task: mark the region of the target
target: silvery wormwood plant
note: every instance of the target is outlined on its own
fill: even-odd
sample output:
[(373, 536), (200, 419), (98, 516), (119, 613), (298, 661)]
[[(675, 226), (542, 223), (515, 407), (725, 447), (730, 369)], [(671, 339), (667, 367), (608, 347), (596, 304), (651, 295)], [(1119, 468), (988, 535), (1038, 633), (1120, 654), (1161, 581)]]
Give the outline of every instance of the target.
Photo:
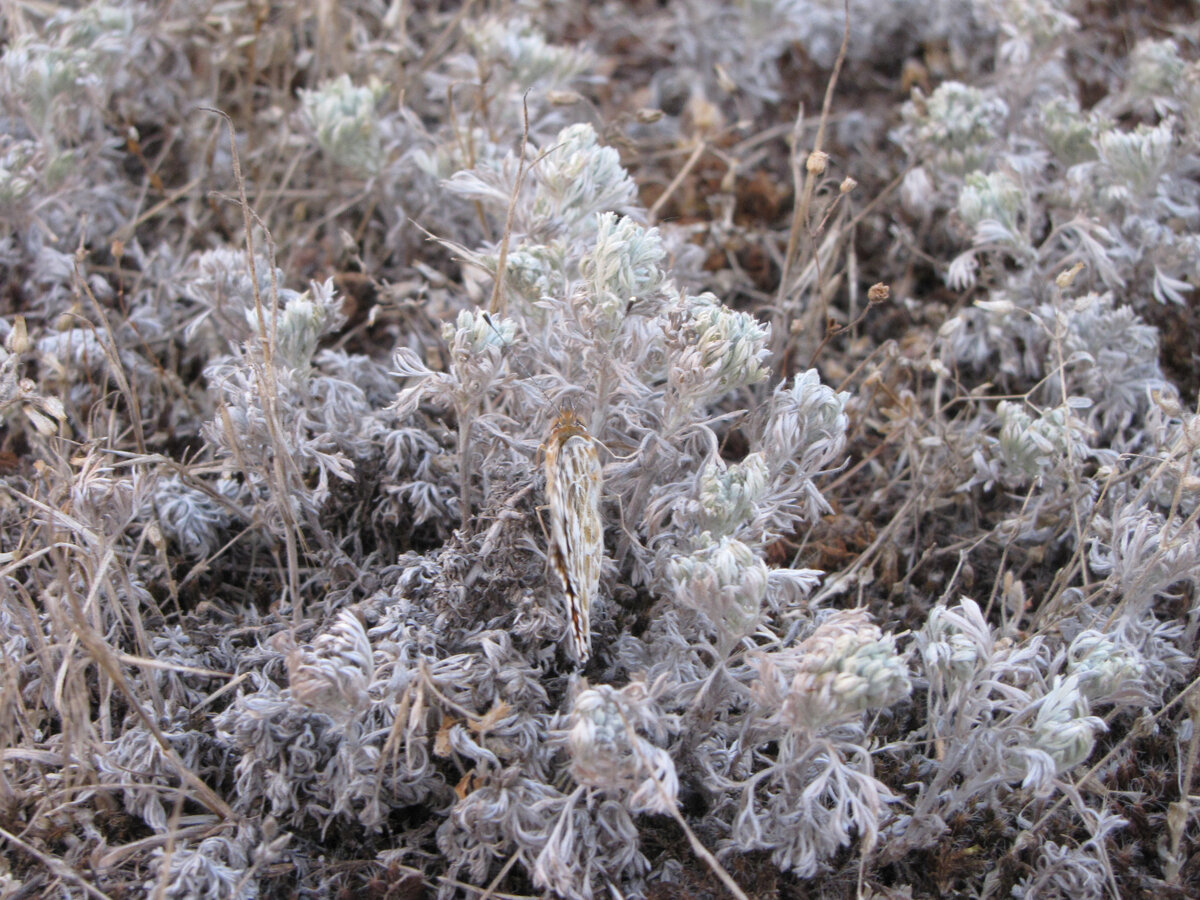
[[(632, 200), (632, 188), (613, 151), (599, 145), (589, 126), (571, 126), (540, 152), (529, 149), (528, 176), (515, 192), (514, 227), (492, 311), (465, 308), (445, 331), (449, 371), (431, 371), (411, 350), (397, 352), (397, 371), (409, 379), (396, 408), (405, 417), (424, 407), (451, 413), (458, 424), (460, 495), (494, 521), (479, 537), (463, 531), (458, 539), (482, 550), (474, 566), (490, 573), (492, 586), (517, 583), (507, 603), (494, 602), (480, 582), (459, 599), (480, 612), (475, 619), (459, 608), (450, 620), (469, 633), (488, 634), (528, 603), (529, 584), (542, 583), (542, 605), (561, 602), (546, 588), (537, 525), (498, 515), (540, 481), (536, 451), (558, 409), (572, 406), (607, 449), (602, 482), (612, 557), (594, 626), (597, 661), (587, 671), (611, 685), (638, 675), (645, 688), (576, 688), (566, 732), (574, 780), (606, 797), (603, 816), (622, 815), (674, 803), (678, 759), (684, 758), (720, 800), (713, 815), (732, 816), (742, 795), (737, 846), (774, 848), (780, 865), (810, 874), (824, 857), (857, 834), (872, 836), (888, 793), (870, 775), (870, 757), (853, 725), (865, 708), (888, 705), (908, 693), (906, 666), (891, 642), (859, 616), (849, 636), (822, 657), (830, 682), (789, 677), (772, 689), (828, 710), (821, 719), (779, 718), (751, 690), (767, 671), (793, 671), (804, 654), (782, 647), (782, 615), (815, 583), (818, 572), (768, 568), (763, 559), (765, 544), (828, 509), (813, 479), (838, 460), (846, 426), (845, 395), (830, 391), (811, 370), (776, 388), (757, 412), (745, 413), (746, 388), (766, 378), (766, 328), (707, 294), (691, 295), (676, 288), (666, 273), (660, 233), (604, 208)], [(553, 837), (527, 849), (535, 877), (570, 896), (590, 896), (589, 873), (599, 850), (583, 838), (596, 832), (595, 810), (547, 794), (544, 783), (518, 789), (556, 813)], [(507, 215), (514, 164), (459, 175), (451, 185), (489, 205), (498, 219)], [(487, 779), (452, 815), (440, 839), (479, 875), (480, 859), (464, 838), (485, 839), (466, 812), (493, 791)], [(719, 432), (742, 427), (751, 438), (751, 453), (733, 464), (720, 457)], [(619, 597), (650, 606), (650, 626), (637, 637)], [(500, 276), (498, 247), (465, 254), (492, 279)], [(786, 757), (767, 764), (755, 748), (791, 734)], [(501, 540), (521, 547), (526, 574), (514, 573), (514, 558), (493, 552)], [(567, 626), (564, 609), (557, 620), (537, 617), (545, 638), (561, 638)], [(553, 666), (553, 650), (533, 646), (531, 658)], [(644, 705), (652, 702), (669, 716), (659, 727)], [(557, 716), (544, 706), (536, 714), (553, 729)], [(508, 838), (522, 845), (525, 828), (514, 824)], [(643, 866), (631, 857), (620, 864), (633, 875)], [(796, 795), (814, 780), (825, 787)], [(501, 840), (492, 823), (488, 844)], [(799, 815), (795, 803), (816, 804)], [(506, 526), (522, 533), (500, 537)]]
[(374, 422), (366, 391), (340, 370), (347, 361), (327, 351), (317, 354), (317, 341), (341, 322), (341, 305), (329, 282), (313, 284), (303, 293), (280, 287), (284, 275), (260, 257), (253, 273), (247, 271), (242, 253), (223, 248), (200, 254), (194, 261), (195, 276), (188, 290), (201, 309), (184, 334), (190, 343), (211, 360), (206, 371), (217, 412), (202, 432), (230, 473), (239, 476), (242, 500), (253, 506), (277, 535), (287, 531), (287, 522), (314, 524), (331, 488), (331, 480), (351, 481), (356, 457), (363, 453)]
[[(953, 205), (973, 244), (947, 268), (951, 286), (984, 291), (973, 306), (948, 318), (939, 334), (936, 395), (952, 380), (962, 395), (991, 393), (977, 386), (987, 381), (1018, 400), (975, 401), (951, 430), (963, 442), (939, 458), (947, 468), (970, 472), (959, 490), (998, 491), (1006, 501), (990, 525), (997, 542), (1030, 547), (1050, 541), (1073, 555), (1082, 583), (1013, 607), (998, 637), (970, 600), (934, 609), (918, 641), (930, 690), (930, 724), (937, 764), (888, 852), (900, 853), (943, 828), (945, 812), (984, 797), (996, 804), (1016, 785), (1035, 794), (1062, 789), (1088, 839), (1073, 857), (1049, 850), (1025, 884), (1097, 884), (1096, 871), (1112, 872), (1104, 853), (1106, 835), (1120, 825), (1105, 798), (1078, 792), (1066, 776), (1087, 760), (1103, 724), (1091, 711), (1110, 703), (1114, 712), (1155, 704), (1184, 676), (1196, 636), (1166, 604), (1190, 595), (1197, 565), (1192, 469), (1196, 451), (1177, 392), (1160, 367), (1158, 335), (1136, 312), (1150, 303), (1181, 302), (1190, 287), (1182, 277), (1195, 251), (1189, 229), (1163, 228), (1195, 218), (1194, 82), (1170, 42), (1139, 45), (1110, 101), (1086, 114), (1080, 111), (1062, 53), (1041, 55), (1040, 85), (1018, 71), (986, 91), (949, 83), (907, 110), (908, 126), (898, 134), (921, 164), (906, 187), (906, 201)], [(1117, 125), (1115, 117), (1135, 109), (1150, 120), (1131, 128)], [(1054, 37), (1025, 30), (1032, 46)], [(1014, 34), (1032, 23), (1014, 20)], [(976, 134), (966, 146), (955, 135)], [(1077, 26), (1064, 18), (1063, 34)], [(1106, 292), (1087, 293), (1089, 282)]]
[[(531, 159), (516, 196), (501, 282), (490, 305), (466, 305), (444, 329), (446, 371), (433, 370), (410, 349), (396, 351), (396, 370), (408, 380), (390, 413), (372, 420), (386, 453), (410, 451), (453, 463), (423, 473), (461, 527), (444, 546), (423, 555), (408, 553), (376, 576), (377, 589), (349, 611), (346, 591), (327, 596), (337, 621), (303, 647), (266, 642), (253, 654), (254, 686), (218, 719), (222, 743), (237, 750), (238, 808), (264, 803), (288, 827), (348, 820), (376, 831), (392, 809), (420, 804), (436, 810), (436, 842), (450, 869), (481, 884), (513, 855), (540, 886), (570, 897), (592, 897), (601, 875), (635, 887), (650, 869), (638, 846), (638, 815), (678, 811), (679, 782), (687, 777), (713, 796), (709, 815), (731, 834), (730, 847), (773, 849), (778, 864), (806, 875), (857, 833), (871, 842), (890, 795), (873, 777), (861, 718), (865, 709), (893, 704), (910, 689), (904, 659), (862, 612), (828, 619), (800, 649), (790, 643), (811, 627), (798, 605), (820, 573), (767, 566), (766, 544), (827, 510), (816, 479), (841, 459), (848, 400), (805, 371), (757, 401), (749, 388), (766, 380), (767, 328), (709, 295), (677, 289), (666, 270), (662, 237), (611, 206), (636, 214), (631, 181), (589, 126), (570, 126)], [(204, 291), (228, 297), (196, 331), (237, 350), (210, 369), (227, 409), (209, 433), (230, 460), (277, 452), (265, 407), (240, 386), (248, 379), (274, 377), (288, 451), (311, 475), (327, 463), (310, 386), (321, 370), (308, 363), (327, 303), (316, 286), (309, 295), (259, 288), (214, 266)], [(561, 408), (572, 408), (603, 446), (604, 565), (585, 684), (560, 648), (569, 626), (563, 599), (548, 571), (536, 506), (543, 481), (537, 450)], [(479, 199), (499, 220), (508, 216), (515, 160), (459, 176), (450, 187)], [(484, 285), (501, 276), (499, 246), (463, 252)], [(737, 462), (722, 458), (719, 436), (735, 426), (748, 435), (750, 452)], [(440, 431), (458, 440), (453, 456), (401, 436)], [(399, 863), (423, 851), (415, 833), (380, 856)], [(275, 343), (262, 344), (259, 307), (274, 321)], [(293, 497), (313, 511), (322, 499), (309, 488)], [(396, 469), (385, 490), (405, 492), (404, 473)]]
[[(1004, 287), (1012, 296), (1043, 300), (1049, 272), (1081, 260), (1087, 266), (1084, 285), (1107, 289), (1136, 308), (1150, 295), (1159, 302), (1182, 303), (1190, 289), (1187, 275), (1196, 262), (1195, 225), (1200, 208), (1193, 177), (1199, 160), (1197, 121), (1200, 99), (1196, 66), (1184, 63), (1173, 41), (1143, 42), (1130, 54), (1124, 76), (1105, 103), (1086, 113), (1078, 102), (1076, 82), (1065, 63), (1058, 38), (1078, 29), (1078, 22), (1063, 13), (1054, 29), (1037, 26), (1035, 16), (1022, 16), (1021, 4), (1010, 4), (1005, 29), (1041, 50), (1036, 66), (1026, 64), (1027, 53), (1002, 54), (1001, 63), (1010, 75), (986, 90), (950, 81), (904, 107), (904, 125), (894, 133), (914, 164), (901, 188), (906, 207), (921, 215), (957, 209), (957, 221), (968, 230), (973, 246), (952, 261), (946, 278), (956, 289), (971, 286), (980, 279)], [(1147, 117), (1133, 128), (1117, 124), (1132, 109)], [(1012, 271), (996, 267), (1003, 260)], [(1150, 280), (1149, 293), (1140, 286)]]

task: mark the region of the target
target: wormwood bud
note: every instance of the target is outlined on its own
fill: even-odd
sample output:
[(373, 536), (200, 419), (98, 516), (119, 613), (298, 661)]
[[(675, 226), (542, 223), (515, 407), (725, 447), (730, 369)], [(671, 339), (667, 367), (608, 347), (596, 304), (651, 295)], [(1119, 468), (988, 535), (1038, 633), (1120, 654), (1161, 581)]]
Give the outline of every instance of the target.
[(814, 368), (796, 375), (790, 388), (782, 383), (775, 392), (773, 409), (765, 430), (765, 444), (769, 451), (766, 457), (773, 468), (812, 456), (813, 470), (828, 462), (841, 448), (848, 423), (844, 408), (851, 395), (847, 392), (836, 392), (821, 382), (819, 374)]
[(1113, 183), (1105, 192), (1111, 200), (1120, 202), (1145, 198), (1154, 194), (1161, 180), (1171, 167), (1176, 151), (1176, 139), (1173, 132), (1173, 121), (1167, 120), (1152, 128), (1141, 124), (1132, 131), (1109, 130), (1100, 135), (1097, 143), (1100, 159)]
[(561, 275), (564, 264), (564, 247), (560, 244), (545, 245), (529, 244), (509, 252), (506, 261), (506, 286), (524, 297), (530, 304), (530, 314), (536, 316), (542, 311), (531, 305), (545, 297), (565, 293), (566, 287)]
[(1173, 40), (1140, 40), (1129, 55), (1128, 91), (1134, 97), (1140, 100), (1161, 101), (1172, 96), (1176, 91), (1186, 69), (1186, 64)]
[(604, 685), (581, 691), (575, 699), (569, 722), (567, 743), (571, 756), (571, 773), (579, 784), (626, 795), (625, 802), (633, 812), (667, 813), (674, 808), (678, 791), (678, 779), (673, 761), (668, 752), (651, 741), (665, 739), (667, 734), (666, 719), (654, 701), (646, 684), (636, 681), (620, 690)]
[[(272, 320), (272, 313), (267, 310), (265, 324), (268, 338), (273, 329), (276, 342), (275, 349), (277, 362), (303, 375), (309, 372), (320, 338), (344, 322), (341, 310), (341, 302), (330, 279), (323, 282), (312, 282), (309, 290), (302, 293), (282, 290), (278, 292), (283, 308), (276, 311)], [(246, 323), (253, 333), (258, 333), (260, 327), (258, 310), (247, 307), (244, 311)]]
[(1035, 419), (1019, 404), (1003, 400), (997, 407), (997, 414), (1002, 424), (998, 445), (999, 456), (1006, 466), (1026, 479), (1037, 479), (1067, 457), (1069, 442), (1081, 440), (1081, 423), (1064, 407), (1045, 410)]
[(656, 228), (646, 229), (630, 219), (607, 211), (598, 217), (594, 249), (579, 260), (580, 272), (588, 282), (593, 305), (603, 336), (613, 336), (623, 317), (626, 306), (634, 297), (643, 297), (657, 290), (662, 283), (664, 275), (661, 265), (666, 255)]
[(725, 467), (715, 462), (707, 464), (700, 477), (699, 500), (704, 527), (714, 535), (728, 534), (745, 524), (754, 516), (756, 502), (764, 493), (769, 475), (769, 469), (761, 454), (753, 452), (740, 462)]
[(1103, 127), (1098, 117), (1088, 115), (1083, 112), (1074, 98), (1060, 96), (1047, 101), (1039, 108), (1039, 118), (1043, 136), (1049, 149), (1064, 166), (1070, 166), (1096, 158), (1097, 153), (1095, 143), (1097, 135)]
[(912, 690), (905, 660), (896, 652), (894, 635), (884, 636), (879, 628), (871, 623), (865, 610), (848, 610), (833, 614), (821, 624), (811, 636), (796, 647), (759, 656), (755, 662), (760, 678), (753, 691), (764, 708), (778, 708), (780, 720), (790, 728), (809, 728), (851, 718), (868, 709), (888, 706), (907, 696)]
[(1015, 240), (1018, 234), (1018, 217), (1024, 202), (1024, 194), (1020, 187), (1013, 179), (1003, 172), (986, 174), (975, 172), (967, 176), (965, 185), (960, 195), (958, 207), (960, 216), (968, 226), (974, 229), (984, 222), (995, 222)]
[(963, 598), (957, 607), (950, 608), (940, 605), (930, 610), (926, 624), (918, 636), (920, 651), (932, 681), (944, 683), (950, 691), (969, 681), (980, 666), (991, 656), (993, 643), (992, 635), (978, 605), (970, 598)]
[[(555, 46), (549, 43), (536, 25), (526, 16), (517, 15), (510, 18), (486, 17), (463, 23), (464, 36), (471, 48), (480, 71), (486, 71), (494, 65), (502, 68), (517, 97), (536, 85), (565, 85), (574, 76), (592, 65), (592, 56), (576, 47)], [(564, 91), (548, 92), (547, 100), (555, 100), (550, 94)]]
[(678, 352), (671, 365), (671, 378), (683, 396), (696, 400), (717, 397), (737, 388), (760, 381), (767, 376), (768, 371), (764, 363), (769, 352), (766, 346), (770, 326), (762, 325), (751, 315), (731, 310), (723, 305), (713, 294), (705, 294), (681, 297), (672, 315)]
[(322, 83), (317, 90), (303, 90), (299, 92), (302, 112), (313, 131), (319, 147), (334, 162), (365, 174), (373, 174), (378, 171), (382, 158), (382, 141), (375, 109), (386, 88), (375, 78), (365, 86), (355, 86), (346, 74)]
[(696, 548), (690, 555), (673, 560), (668, 567), (668, 576), (673, 583), (677, 603), (702, 612), (716, 625), (737, 636), (749, 633), (756, 623), (768, 585), (768, 567), (746, 544), (733, 538), (723, 537), (716, 541), (705, 531), (698, 540)]
[(904, 115), (916, 144), (932, 151), (934, 167), (951, 174), (965, 173), (978, 167), (986, 157), (987, 149), (1008, 113), (1008, 107), (1003, 101), (980, 90), (958, 82), (948, 81), (939, 86), (924, 102), (909, 104)]
[(325, 309), (315, 304), (306, 294), (288, 301), (278, 320), (276, 334), (279, 357), (287, 365), (299, 371), (306, 371), (309, 367), (325, 322)]
[(1079, 677), (1073, 675), (1065, 678), (1056, 676), (1050, 690), (1043, 699), (1030, 732), (1034, 745), (1051, 757), (1060, 773), (1086, 760), (1093, 749), (1096, 733), (1105, 729), (1103, 720), (1090, 715), (1087, 700), (1080, 691)]
[(493, 317), (467, 310), (462, 310), (453, 325), (447, 323), (443, 328), (443, 337), (451, 347), (453, 353), (474, 356), (482, 355), (494, 349), (503, 349), (512, 339), (515, 334), (515, 325), (512, 321)]
[(0, 204), (11, 205), (15, 204), (32, 193), (38, 184), (39, 172), (39, 147), (34, 141), (20, 140), (5, 135), (0, 137)]
[(443, 328), (443, 338), (450, 347), (452, 372), (464, 397), (477, 399), (500, 370), (503, 349), (513, 340), (516, 332), (516, 325), (510, 319), (494, 317), (468, 310), (462, 310), (453, 324), (447, 323)]
[(1094, 701), (1103, 701), (1109, 698), (1129, 682), (1137, 682), (1143, 676), (1145, 664), (1132, 650), (1120, 647), (1100, 632), (1090, 630), (1081, 633), (1072, 641), (1068, 654), (1068, 674), (1077, 677), (1080, 692), (1088, 699)]
[(569, 228), (590, 220), (596, 213), (618, 207), (632, 200), (636, 193), (636, 187), (620, 163), (619, 154), (615, 149), (600, 145), (594, 130), (589, 124), (577, 124), (563, 129), (542, 156), (538, 166), (531, 172), (537, 184), (532, 211), (536, 217), (556, 221)]

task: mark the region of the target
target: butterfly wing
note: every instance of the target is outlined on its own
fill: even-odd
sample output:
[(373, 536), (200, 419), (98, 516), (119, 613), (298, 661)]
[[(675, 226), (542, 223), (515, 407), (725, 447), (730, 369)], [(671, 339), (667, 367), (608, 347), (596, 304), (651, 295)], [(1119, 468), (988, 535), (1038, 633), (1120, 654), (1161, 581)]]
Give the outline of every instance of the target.
[(603, 525), (600, 513), (602, 476), (597, 443), (572, 414), (564, 414), (555, 425), (546, 452), (546, 479), (550, 524), (549, 564), (561, 583), (569, 622), (568, 641), (571, 655), (581, 663), (589, 658), (591, 649), (590, 628), (590, 608), (597, 594), (603, 555)]

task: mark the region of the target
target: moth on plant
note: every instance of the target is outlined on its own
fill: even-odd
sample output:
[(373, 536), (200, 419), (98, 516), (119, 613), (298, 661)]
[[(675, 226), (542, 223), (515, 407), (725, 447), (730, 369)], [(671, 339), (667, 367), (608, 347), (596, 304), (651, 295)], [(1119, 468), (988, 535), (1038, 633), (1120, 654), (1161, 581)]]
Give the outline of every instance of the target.
[(571, 654), (581, 665), (587, 661), (591, 654), (590, 609), (597, 594), (604, 551), (600, 502), (602, 478), (598, 441), (589, 433), (581, 419), (573, 411), (565, 411), (556, 418), (545, 445), (545, 461), (546, 489), (550, 521), (548, 562), (561, 584), (569, 622), (568, 645)]

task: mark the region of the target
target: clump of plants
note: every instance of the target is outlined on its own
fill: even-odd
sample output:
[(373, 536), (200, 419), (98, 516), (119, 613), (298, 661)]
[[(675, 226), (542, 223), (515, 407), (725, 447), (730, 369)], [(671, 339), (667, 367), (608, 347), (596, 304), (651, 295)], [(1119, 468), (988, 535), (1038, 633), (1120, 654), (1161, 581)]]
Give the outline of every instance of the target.
[(1199, 890), (1193, 809), (1200, 554), (1200, 383), (1191, 334), (1200, 214), (1200, 78), (1194, 42), (1162, 15), (1093, 22), (1069, 2), (675, 4), (486, 4), (449, 12), (410, 3), (264, 11), (254, 6), (117, 2), (6, 11), (0, 73), (0, 815), (0, 897), (567, 897), (778, 896), (1187, 897)]

